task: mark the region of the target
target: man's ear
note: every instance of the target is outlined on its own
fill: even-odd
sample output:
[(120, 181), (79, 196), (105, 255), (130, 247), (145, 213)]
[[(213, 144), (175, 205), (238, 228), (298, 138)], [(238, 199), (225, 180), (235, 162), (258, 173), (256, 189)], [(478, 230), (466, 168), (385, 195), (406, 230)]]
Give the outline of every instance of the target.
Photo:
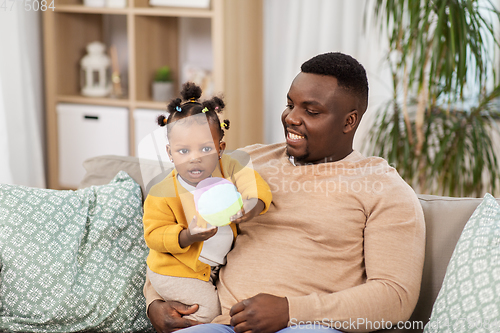
[(346, 134), (350, 132), (356, 128), (358, 124), (359, 120), (359, 114), (357, 110), (353, 110), (346, 115), (344, 128), (343, 130), (344, 134)]

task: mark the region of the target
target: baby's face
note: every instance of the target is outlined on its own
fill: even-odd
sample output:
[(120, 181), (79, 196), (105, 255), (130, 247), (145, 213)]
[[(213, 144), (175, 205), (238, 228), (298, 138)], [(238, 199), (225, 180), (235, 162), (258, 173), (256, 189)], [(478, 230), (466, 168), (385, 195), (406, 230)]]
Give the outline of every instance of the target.
[(185, 181), (194, 187), (202, 180), (210, 176), (218, 164), (220, 150), (224, 150), (225, 142), (219, 142), (219, 134), (215, 127), (217, 125), (206, 122), (200, 124), (195, 121), (189, 121), (176, 124), (169, 129), (169, 146), (167, 146), (167, 150), (174, 163), (176, 170)]

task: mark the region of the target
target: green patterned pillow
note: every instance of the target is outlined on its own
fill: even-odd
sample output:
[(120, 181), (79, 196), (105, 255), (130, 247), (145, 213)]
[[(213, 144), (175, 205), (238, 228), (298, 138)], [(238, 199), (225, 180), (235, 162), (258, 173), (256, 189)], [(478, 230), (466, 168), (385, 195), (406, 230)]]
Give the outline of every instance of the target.
[(425, 327), (424, 333), (438, 332), (442, 333), (449, 332), (498, 332), (500, 328), (500, 206), (490, 194), (486, 194), (482, 202), (476, 209), (464, 228), (449, 262), (442, 286), (432, 310), (430, 321)]
[(73, 332), (78, 331), (115, 332), (153, 331), (145, 313), (145, 302), (142, 292), (145, 276), (145, 260), (148, 251), (143, 239), (142, 218), (142, 197), (140, 187), (126, 172), (121, 172), (108, 184), (75, 191), (61, 191), (31, 188), (13, 185), (0, 185), (0, 331), (27, 332)]

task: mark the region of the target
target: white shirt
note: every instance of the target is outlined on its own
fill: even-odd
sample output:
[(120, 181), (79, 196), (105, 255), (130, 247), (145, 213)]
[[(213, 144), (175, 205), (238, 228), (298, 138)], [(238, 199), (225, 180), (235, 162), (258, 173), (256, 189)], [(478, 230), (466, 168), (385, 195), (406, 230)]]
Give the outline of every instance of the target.
[[(231, 249), (234, 238), (234, 235), (230, 224), (222, 227), (218, 227), (218, 230), (216, 234), (203, 242), (203, 246), (200, 255), (199, 260), (211, 266), (215, 266), (224, 265), (226, 262), (226, 255)], [(195, 187), (189, 184), (178, 174), (177, 179), (183, 188), (184, 188), (194, 195)], [(207, 221), (207, 228), (213, 227)]]

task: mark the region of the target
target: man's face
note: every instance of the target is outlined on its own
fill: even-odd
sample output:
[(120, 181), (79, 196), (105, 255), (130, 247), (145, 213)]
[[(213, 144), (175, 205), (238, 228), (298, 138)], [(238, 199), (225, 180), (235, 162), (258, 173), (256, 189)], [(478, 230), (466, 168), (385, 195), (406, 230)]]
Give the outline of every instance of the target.
[(321, 163), (327, 161), (335, 161), (343, 158), (352, 151), (352, 139), (358, 120), (356, 108), (357, 104), (356, 99), (349, 94), (342, 88), (337, 85), (337, 81), (335, 77), (300, 72), (292, 83), (287, 96), (287, 106), (282, 115), (282, 121), (285, 132), (287, 152), (290, 156), (294, 156), (296, 162), (303, 163)]

